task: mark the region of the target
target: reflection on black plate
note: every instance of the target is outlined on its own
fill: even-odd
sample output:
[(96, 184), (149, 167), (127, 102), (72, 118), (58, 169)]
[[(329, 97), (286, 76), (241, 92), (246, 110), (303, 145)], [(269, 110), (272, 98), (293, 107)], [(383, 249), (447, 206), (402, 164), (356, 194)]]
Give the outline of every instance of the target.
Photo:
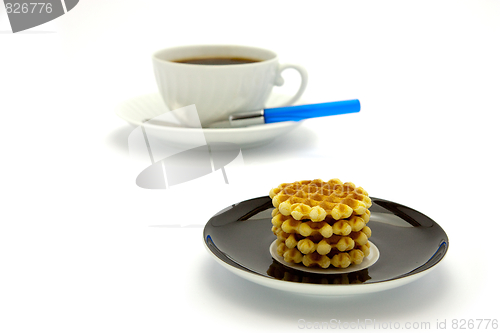
[(273, 259), (273, 263), (269, 267), (267, 274), (279, 280), (296, 282), (320, 284), (359, 284), (367, 281), (371, 278), (368, 273), (368, 269), (348, 273), (338, 274), (331, 274), (327, 275), (323, 274), (305, 273), (301, 272), (297, 275), (297, 270), (287, 267)]
[[(372, 198), (371, 217), (369, 225), (372, 230), (370, 241), (376, 244), (380, 252), (380, 257), (374, 265), (362, 271), (347, 274), (333, 275), (321, 275), (295, 270), (285, 266), (274, 260), (269, 252), (269, 246), (276, 239), (271, 230), (271, 213), (273, 208), (270, 197), (261, 197), (241, 202), (225, 209), (210, 219), (204, 228), (204, 240), (209, 252), (217, 258), (219, 262), (235, 273), (254, 282), (281, 289), (315, 294), (314, 287), (308, 286), (300, 290), (289, 284), (326, 285), (324, 284), (336, 285), (341, 284), (372, 285), (371, 288), (364, 288), (366, 292), (388, 289), (412, 281), (435, 266), (446, 254), (448, 247), (448, 237), (439, 225), (424, 214), (402, 205), (382, 199)], [(390, 283), (385, 287), (379, 287), (381, 282)], [(347, 294), (344, 290), (339, 294)]]

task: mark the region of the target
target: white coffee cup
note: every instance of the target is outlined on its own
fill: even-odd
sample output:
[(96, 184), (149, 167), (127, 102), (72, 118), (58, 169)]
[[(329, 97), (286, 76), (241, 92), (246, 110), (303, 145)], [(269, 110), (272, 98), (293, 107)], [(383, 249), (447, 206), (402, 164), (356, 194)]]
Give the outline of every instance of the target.
[[(196, 45), (167, 48), (156, 52), (153, 56), (154, 71), (160, 94), (169, 109), (174, 110), (185, 106), (195, 104), (201, 124), (204, 128), (214, 122), (228, 119), (229, 115), (238, 112), (257, 110), (264, 108), (274, 86), (280, 86), (285, 84), (281, 74), (285, 69), (292, 68), (298, 71), (301, 77), (301, 84), (296, 94), (280, 106), (291, 105), (301, 97), (307, 84), (307, 72), (301, 65), (279, 64), (277, 55), (272, 51), (256, 47), (229, 45)], [(258, 60), (253, 62), (239, 64), (221, 65), (193, 64), (178, 62), (190, 59), (202, 59), (204, 58), (240, 58)], [(176, 114), (177, 119), (187, 126), (196, 126), (199, 120)]]

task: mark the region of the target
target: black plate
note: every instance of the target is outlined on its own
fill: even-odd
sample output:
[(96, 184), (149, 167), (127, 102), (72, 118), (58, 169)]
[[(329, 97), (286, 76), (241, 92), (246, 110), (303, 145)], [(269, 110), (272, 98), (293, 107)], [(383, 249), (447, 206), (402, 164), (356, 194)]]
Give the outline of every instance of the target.
[(371, 241), (380, 249), (380, 258), (374, 265), (361, 271), (342, 274), (316, 274), (297, 270), (283, 265), (273, 259), (269, 251), (269, 246), (277, 237), (272, 233), (271, 213), (273, 209), (271, 199), (266, 196), (244, 201), (226, 208), (211, 218), (204, 228), (204, 240), (209, 251), (224, 263), (244, 272), (262, 276), (266, 278), (311, 284), (370, 284), (395, 280), (418, 274), (430, 269), (443, 259), (448, 249), (448, 237), (442, 228), (430, 218), (413, 209), (387, 200), (372, 198), (371, 217), (368, 225), (372, 231)]

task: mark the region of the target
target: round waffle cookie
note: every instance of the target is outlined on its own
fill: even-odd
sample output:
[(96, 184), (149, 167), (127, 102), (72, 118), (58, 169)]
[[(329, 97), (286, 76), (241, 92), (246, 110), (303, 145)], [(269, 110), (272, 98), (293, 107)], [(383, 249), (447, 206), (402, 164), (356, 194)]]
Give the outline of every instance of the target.
[(277, 249), (278, 255), (282, 256), (286, 262), (295, 263), (301, 263), (307, 267), (313, 267), (318, 266), (322, 268), (327, 268), (331, 266), (341, 268), (345, 268), (351, 265), (360, 264), (365, 257), (369, 255), (370, 251), (369, 243), (358, 248), (355, 248), (349, 251), (333, 251), (327, 255), (322, 255), (317, 252), (307, 253), (309, 254), (303, 254), (296, 248), (289, 248), (282, 242), (278, 242)]
[(290, 216), (286, 216), (278, 212), (274, 214), (273, 212), (272, 224), (288, 233), (292, 233), (299, 234), (305, 237), (312, 236), (319, 234), (326, 238), (336, 235), (346, 236), (353, 232), (361, 231), (369, 220), (370, 216), (369, 209), (361, 216), (353, 215), (348, 219), (338, 220), (328, 217), (324, 220), (319, 222), (315, 222), (308, 220), (297, 220)]
[(280, 213), (286, 216), (293, 216), (296, 220), (309, 219), (314, 222), (323, 221), (328, 215), (337, 220), (349, 218), (353, 213), (359, 215), (363, 215), (371, 205), (371, 201), (367, 193), (363, 188), (357, 187), (352, 183), (348, 182), (344, 183), (337, 179), (333, 179), (326, 182), (318, 179), (310, 181), (300, 181), (292, 183), (284, 183), (271, 190), (269, 194), (272, 199), (273, 206), (279, 209)]
[(278, 242), (284, 242), (288, 248), (292, 248), (296, 247), (303, 254), (308, 254), (313, 252), (317, 252), (322, 255), (326, 255), (333, 250), (344, 251), (349, 251), (356, 247), (363, 246), (368, 244), (368, 239), (371, 235), (371, 229), (368, 227), (363, 228), (361, 231), (352, 233), (348, 236), (340, 236), (336, 235), (326, 238), (320, 236), (320, 235), (305, 237), (298, 234), (288, 233), (277, 227), (273, 226), (273, 231), (277, 236)]

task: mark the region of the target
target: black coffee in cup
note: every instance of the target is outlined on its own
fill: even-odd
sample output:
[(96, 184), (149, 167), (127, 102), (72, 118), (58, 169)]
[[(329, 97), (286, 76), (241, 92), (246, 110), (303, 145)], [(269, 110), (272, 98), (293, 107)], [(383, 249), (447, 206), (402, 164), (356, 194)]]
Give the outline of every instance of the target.
[(189, 64), (208, 65), (227, 65), (242, 64), (259, 62), (261, 60), (247, 58), (233, 57), (209, 57), (205, 58), (194, 58), (188, 59), (176, 60), (173, 62)]

